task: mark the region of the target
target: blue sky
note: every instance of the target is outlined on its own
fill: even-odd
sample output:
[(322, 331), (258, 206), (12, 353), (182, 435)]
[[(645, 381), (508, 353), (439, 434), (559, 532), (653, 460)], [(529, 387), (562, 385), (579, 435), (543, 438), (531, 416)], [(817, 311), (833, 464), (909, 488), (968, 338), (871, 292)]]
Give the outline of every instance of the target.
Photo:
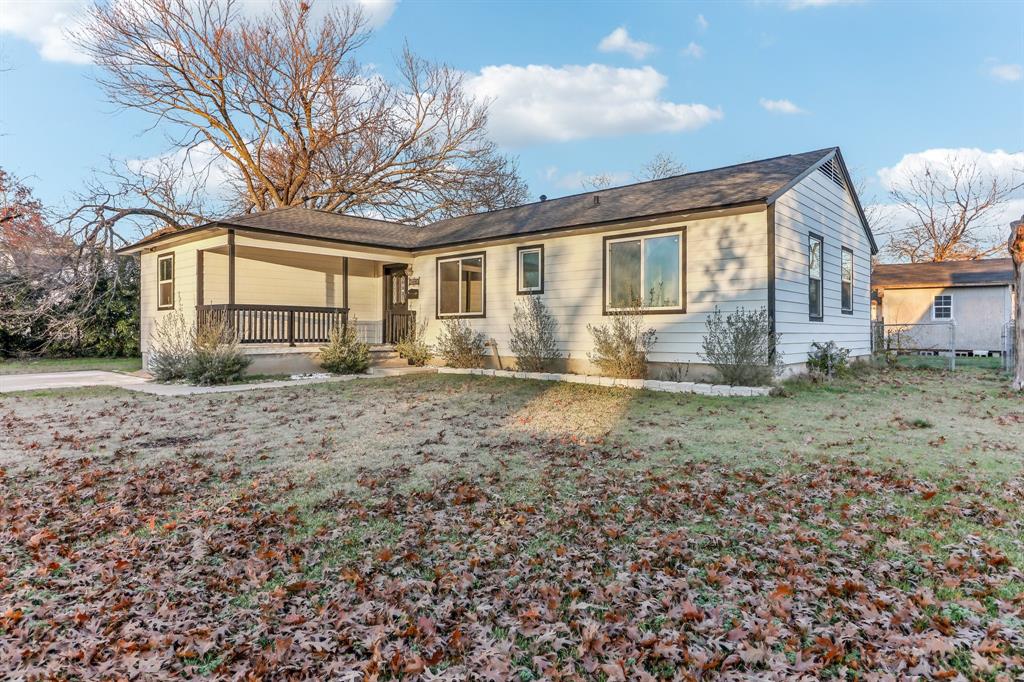
[[(1024, 162), (1024, 2), (923, 3), (798, 1), (794, 2), (671, 3), (523, 2), (489, 3), (368, 0), (377, 29), (362, 57), (387, 74), (405, 40), (421, 56), (447, 62), (465, 72), (472, 91), (494, 97), (491, 132), (504, 149), (518, 156), (532, 195), (558, 196), (580, 190), (579, 177), (604, 172), (625, 183), (654, 153), (670, 152), (692, 170), (835, 145), (840, 145), (853, 172), (866, 180), (866, 201), (882, 201), (893, 172), (920, 159), (937, 158), (950, 149), (971, 150), (997, 174)], [(0, 0), (0, 59), (9, 70), (0, 75), (0, 164), (34, 184), (39, 196), (52, 205), (65, 199), (108, 156), (130, 159), (148, 158), (167, 150), (160, 131), (147, 131), (148, 117), (114, 110), (92, 79), (94, 72), (63, 41), (60, 31), (84, 0), (31, 2)]]

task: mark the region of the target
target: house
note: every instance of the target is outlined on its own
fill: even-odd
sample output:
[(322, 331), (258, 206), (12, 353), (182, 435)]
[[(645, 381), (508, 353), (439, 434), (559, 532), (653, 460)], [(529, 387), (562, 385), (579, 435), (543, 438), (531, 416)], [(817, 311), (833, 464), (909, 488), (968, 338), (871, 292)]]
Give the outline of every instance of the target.
[(316, 353), (332, 325), (348, 320), (366, 342), (385, 348), (423, 320), (429, 341), (436, 339), (443, 319), (462, 318), (492, 342), (490, 362), (509, 366), (509, 329), (515, 302), (522, 296), (541, 296), (559, 323), (558, 338), (569, 371), (593, 372), (587, 357), (593, 346), (588, 324), (602, 324), (626, 305), (633, 292), (646, 292), (647, 323), (658, 331), (651, 359), (653, 376), (668, 369), (694, 376), (708, 373), (699, 358), (706, 317), (717, 305), (723, 310), (766, 308), (781, 338), (777, 351), (792, 369), (802, 368), (812, 341), (834, 341), (857, 357), (870, 353), (869, 287), (870, 259), (877, 249), (838, 148), (826, 148), (444, 220), (422, 227), (293, 207), (238, 216), (179, 231), (156, 233), (120, 251), (142, 256), (141, 341), (145, 358), (152, 352), (154, 325), (176, 305), (192, 321), (227, 313), (258, 372), (312, 370)]
[(915, 348), (938, 352), (954, 351), (961, 355), (982, 355), (1003, 354), (1005, 346), (1004, 332), (1013, 318), (1013, 297), (1014, 275), (1012, 260), (1008, 258), (925, 263), (877, 265), (871, 278), (873, 318), (887, 330), (906, 328), (905, 335), (911, 337)]

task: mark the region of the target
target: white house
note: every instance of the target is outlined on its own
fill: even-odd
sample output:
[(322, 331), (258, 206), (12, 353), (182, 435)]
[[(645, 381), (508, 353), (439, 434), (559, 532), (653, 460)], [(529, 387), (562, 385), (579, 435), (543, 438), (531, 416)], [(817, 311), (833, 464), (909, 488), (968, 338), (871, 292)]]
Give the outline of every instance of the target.
[(870, 259), (877, 249), (838, 147), (756, 161), (444, 220), (421, 227), (292, 207), (233, 217), (186, 230), (156, 233), (121, 251), (142, 256), (142, 352), (149, 356), (156, 321), (176, 306), (199, 323), (212, 312), (229, 315), (258, 372), (309, 369), (331, 326), (345, 320), (355, 323), (365, 341), (387, 348), (419, 320), (427, 320), (427, 336), (435, 339), (444, 318), (462, 318), (492, 341), (493, 361), (508, 366), (509, 327), (517, 298), (538, 295), (559, 321), (558, 340), (570, 371), (593, 372), (586, 355), (593, 349), (588, 324), (601, 324), (625, 305), (631, 292), (645, 292), (646, 320), (658, 333), (651, 360), (655, 374), (669, 367), (699, 375), (706, 370), (698, 356), (708, 315), (713, 309), (766, 308), (782, 338), (778, 350), (791, 368), (802, 368), (812, 341), (834, 341), (857, 357), (870, 353)]

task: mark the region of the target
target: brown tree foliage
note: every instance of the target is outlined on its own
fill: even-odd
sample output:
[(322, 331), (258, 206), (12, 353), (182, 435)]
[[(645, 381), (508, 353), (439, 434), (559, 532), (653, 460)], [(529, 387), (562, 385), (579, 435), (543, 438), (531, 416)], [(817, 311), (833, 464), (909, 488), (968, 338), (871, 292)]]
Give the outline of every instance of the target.
[(888, 248), (889, 253), (898, 260), (914, 262), (933, 262), (984, 258), (1001, 250), (1002, 246), (985, 234), (992, 225), (988, 222), (995, 214), (995, 210), (1022, 187), (1024, 183), (988, 175), (979, 169), (976, 162), (952, 156), (941, 168), (928, 164), (920, 173), (908, 174), (890, 194), (893, 201), (913, 216), (913, 222), (905, 229), (895, 234)]
[(376, 216), (412, 223), (521, 203), (526, 191), (512, 159), (500, 153), (486, 135), (486, 103), (475, 102), (464, 90), (462, 75), (455, 69), (418, 58), (406, 47), (399, 60), (397, 82), (390, 82), (358, 60), (357, 53), (369, 37), (362, 14), (350, 5), (332, 6), (320, 20), (313, 19), (310, 2), (279, 0), (272, 11), (248, 17), (234, 0), (140, 0), (95, 5), (77, 41), (103, 71), (99, 81), (112, 101), (127, 108), (145, 111), (176, 134), (175, 149), (189, 150), (207, 144), (230, 170), (240, 209), (259, 210), (303, 204), (323, 210)]

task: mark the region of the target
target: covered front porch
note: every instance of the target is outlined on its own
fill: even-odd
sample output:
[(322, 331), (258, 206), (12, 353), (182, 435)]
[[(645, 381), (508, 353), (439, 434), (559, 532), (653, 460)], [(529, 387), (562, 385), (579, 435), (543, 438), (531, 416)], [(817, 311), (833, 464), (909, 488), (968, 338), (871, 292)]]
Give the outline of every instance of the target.
[(231, 229), (218, 241), (195, 251), (195, 309), (197, 328), (223, 322), (251, 354), (291, 354), (312, 351), (328, 340), (332, 329), (354, 326), (359, 339), (375, 347), (397, 343), (415, 324), (415, 313), (407, 310), (409, 259), (402, 254), (354, 250), (290, 238), (238, 233)]

